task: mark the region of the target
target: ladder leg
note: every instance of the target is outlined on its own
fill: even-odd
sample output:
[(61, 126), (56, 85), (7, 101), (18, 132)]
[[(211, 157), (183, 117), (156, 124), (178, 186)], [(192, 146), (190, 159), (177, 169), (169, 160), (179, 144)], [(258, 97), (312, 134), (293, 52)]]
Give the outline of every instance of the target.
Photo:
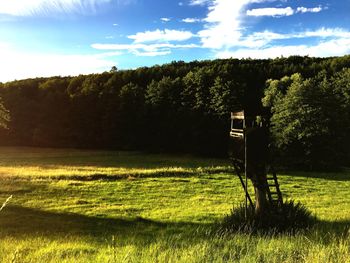
[(240, 173), (240, 170), (236, 164), (234, 164), (234, 168), (239, 178), (243, 188), (245, 192), (246, 194), (247, 192), (247, 197), (249, 202), (252, 208), (253, 206), (254, 208), (254, 205), (250, 196), (246, 188), (246, 186), (242, 177)]

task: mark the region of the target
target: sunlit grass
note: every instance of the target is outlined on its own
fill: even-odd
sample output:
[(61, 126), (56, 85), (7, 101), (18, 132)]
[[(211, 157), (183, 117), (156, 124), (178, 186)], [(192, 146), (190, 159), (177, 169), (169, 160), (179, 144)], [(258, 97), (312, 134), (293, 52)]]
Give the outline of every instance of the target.
[(181, 176), (198, 175), (210, 173), (215, 173), (225, 171), (230, 171), (233, 169), (229, 167), (218, 166), (210, 168), (206, 167), (204, 168), (200, 167), (196, 168), (171, 167), (155, 168), (136, 168), (114, 167), (83, 166), (72, 166), (50, 165), (45, 165), (41, 166), (0, 166), (0, 177), (5, 178), (19, 179), (23, 178), (32, 179), (31, 176), (35, 179), (79, 179), (83, 180), (94, 179), (113, 179), (133, 177), (167, 176)]
[(13, 194), (12, 199), (0, 213), (0, 262), (350, 262), (350, 204), (348, 200), (350, 193), (350, 171), (339, 173), (285, 173), (280, 176), (281, 189), (285, 197), (300, 201), (319, 217), (320, 223), (309, 232), (293, 235), (268, 236), (239, 234), (227, 236), (216, 235), (215, 224), (245, 199), (238, 179), (233, 173), (227, 160), (198, 158), (186, 156), (161, 155), (126, 152), (91, 151), (20, 148), (0, 148), (0, 204)]

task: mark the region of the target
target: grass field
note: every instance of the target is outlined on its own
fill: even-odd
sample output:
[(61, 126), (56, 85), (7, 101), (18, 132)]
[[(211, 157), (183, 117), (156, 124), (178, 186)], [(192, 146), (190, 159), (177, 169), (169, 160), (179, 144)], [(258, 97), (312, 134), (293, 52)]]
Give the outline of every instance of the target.
[(266, 235), (220, 235), (215, 233), (215, 224), (244, 200), (243, 191), (228, 162), (220, 159), (203, 159), (186, 156), (154, 155), (129, 152), (87, 151), (25, 148), (0, 148), (0, 204), (12, 194), (12, 198), (0, 213), (0, 262), (350, 262), (350, 170), (339, 173), (310, 173), (296, 172), (284, 173), (279, 176), (282, 191), (287, 199), (291, 198), (303, 202), (321, 221), (310, 231), (293, 235), (270, 236)]

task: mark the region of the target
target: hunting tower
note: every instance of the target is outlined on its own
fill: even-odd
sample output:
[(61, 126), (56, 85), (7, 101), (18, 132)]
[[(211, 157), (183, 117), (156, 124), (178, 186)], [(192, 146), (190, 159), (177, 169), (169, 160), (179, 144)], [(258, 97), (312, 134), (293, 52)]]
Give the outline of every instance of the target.
[[(229, 144), (229, 156), (231, 160), (245, 192), (246, 208), (249, 202), (250, 206), (255, 207), (256, 214), (262, 212), (269, 206), (278, 206), (282, 204), (282, 195), (279, 186), (276, 174), (271, 164), (271, 158), (269, 150), (269, 142), (268, 123), (266, 119), (263, 115), (248, 115), (245, 111), (231, 112), (230, 146)], [(254, 187), (255, 197), (255, 206), (248, 191), (248, 179), (250, 179)]]

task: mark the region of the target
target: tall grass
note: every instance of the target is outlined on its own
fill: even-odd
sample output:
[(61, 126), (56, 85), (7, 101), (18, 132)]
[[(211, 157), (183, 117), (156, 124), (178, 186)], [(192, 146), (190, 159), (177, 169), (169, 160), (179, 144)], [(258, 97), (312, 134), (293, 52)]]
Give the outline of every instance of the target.
[(190, 156), (150, 155), (135, 153), (19, 148), (0, 148), (0, 198), (6, 199), (11, 195), (15, 196), (0, 213), (0, 262), (313, 262), (350, 262), (350, 205), (348, 201), (350, 182), (350, 172), (332, 174), (294, 172), (280, 176), (281, 189), (287, 199), (292, 198), (302, 203), (321, 220), (308, 231), (276, 235), (235, 233), (228, 235), (216, 231), (217, 224), (229, 213), (233, 206), (237, 208), (245, 197), (238, 179), (233, 175), (229, 163), (225, 160), (195, 158)]
[(0, 206), (0, 211), (2, 211), (9, 202), (11, 200), (12, 196), (11, 194), (3, 203), (1, 207)]

